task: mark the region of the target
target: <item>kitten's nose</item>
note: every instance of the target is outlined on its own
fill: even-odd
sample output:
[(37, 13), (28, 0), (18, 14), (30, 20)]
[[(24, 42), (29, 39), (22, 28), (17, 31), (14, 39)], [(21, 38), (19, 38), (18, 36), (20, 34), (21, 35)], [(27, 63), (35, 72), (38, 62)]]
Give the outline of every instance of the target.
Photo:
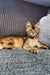
[(34, 34), (36, 32), (33, 31), (32, 33)]

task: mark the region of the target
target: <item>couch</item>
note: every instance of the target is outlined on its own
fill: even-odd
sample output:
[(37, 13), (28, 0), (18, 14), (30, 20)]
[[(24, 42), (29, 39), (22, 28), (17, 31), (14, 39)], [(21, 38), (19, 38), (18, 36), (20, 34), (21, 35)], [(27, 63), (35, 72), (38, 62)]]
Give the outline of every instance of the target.
[[(1, 51), (0, 52), (0, 75), (50, 75), (50, 51), (45, 49), (39, 49), (38, 48), (39, 52), (38, 54), (29, 53), (31, 52), (25, 50), (22, 48), (18, 50), (4, 49)], [(31, 22), (33, 25), (38, 21), (44, 16), (47, 15), (48, 8), (43, 6), (40, 6), (38, 5), (25, 2), (24, 2), (21, 0), (0, 0), (0, 38), (4, 37), (2, 36), (13, 35), (17, 35), (15, 34), (20, 35), (26, 35), (25, 28), (25, 24), (27, 20), (31, 20)]]

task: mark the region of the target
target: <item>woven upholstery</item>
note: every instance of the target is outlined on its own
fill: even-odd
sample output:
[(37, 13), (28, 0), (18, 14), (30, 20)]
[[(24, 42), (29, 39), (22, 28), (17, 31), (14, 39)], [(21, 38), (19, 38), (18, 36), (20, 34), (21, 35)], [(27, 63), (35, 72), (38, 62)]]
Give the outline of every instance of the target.
[[(18, 35), (20, 34), (20, 35), (24, 35), (25, 34), (25, 17), (23, 17), (21, 14), (19, 15), (19, 13), (17, 12), (17, 8), (15, 4), (13, 3), (14, 1), (13, 0), (8, 0), (8, 1), (5, 0), (4, 1), (2, 0), (1, 2), (3, 3), (3, 5), (0, 5), (0, 7), (1, 9), (0, 9), (0, 32), (1, 32), (0, 37), (2, 37), (2, 36), (13, 35), (17, 34)], [(2, 1), (3, 1), (3, 2)], [(5, 1), (5, 2), (4, 2)], [(1, 7), (2, 7), (2, 8)]]
[[(8, 35), (13, 35), (18, 34), (16, 35), (22, 34), (22, 36), (25, 32), (25, 20), (22, 18), (18, 19), (17, 17), (17, 19), (12, 17), (15, 16), (10, 12), (11, 13), (1, 14), (0, 15), (0, 32), (2, 33), (1, 36), (5, 35), (3, 36)], [(23, 25), (22, 26), (22, 24), (23, 24)]]

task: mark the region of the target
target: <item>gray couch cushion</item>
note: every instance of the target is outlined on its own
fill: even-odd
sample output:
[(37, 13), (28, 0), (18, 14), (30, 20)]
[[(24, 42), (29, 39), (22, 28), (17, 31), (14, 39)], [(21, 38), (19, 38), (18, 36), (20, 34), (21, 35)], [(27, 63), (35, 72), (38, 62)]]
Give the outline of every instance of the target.
[(50, 47), (50, 14), (48, 14), (48, 15), (40, 19), (40, 23), (39, 27), (40, 29), (39, 37), (39, 41), (40, 41), (46, 45)]
[(2, 49), (4, 50), (0, 51), (0, 75), (50, 75), (50, 51), (49, 50), (45, 50), (43, 49), (44, 50), (39, 49), (39, 54), (33, 54), (28, 51), (23, 49), (19, 50), (10, 50), (4, 49), (6, 50)]

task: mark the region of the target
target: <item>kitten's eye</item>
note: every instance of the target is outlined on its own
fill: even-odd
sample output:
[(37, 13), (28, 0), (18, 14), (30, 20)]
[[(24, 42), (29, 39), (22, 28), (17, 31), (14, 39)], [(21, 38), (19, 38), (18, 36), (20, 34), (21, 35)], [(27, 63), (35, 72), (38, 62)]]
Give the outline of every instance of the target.
[(29, 30), (32, 31), (32, 30), (33, 29)]
[(34, 31), (36, 32), (36, 28)]

